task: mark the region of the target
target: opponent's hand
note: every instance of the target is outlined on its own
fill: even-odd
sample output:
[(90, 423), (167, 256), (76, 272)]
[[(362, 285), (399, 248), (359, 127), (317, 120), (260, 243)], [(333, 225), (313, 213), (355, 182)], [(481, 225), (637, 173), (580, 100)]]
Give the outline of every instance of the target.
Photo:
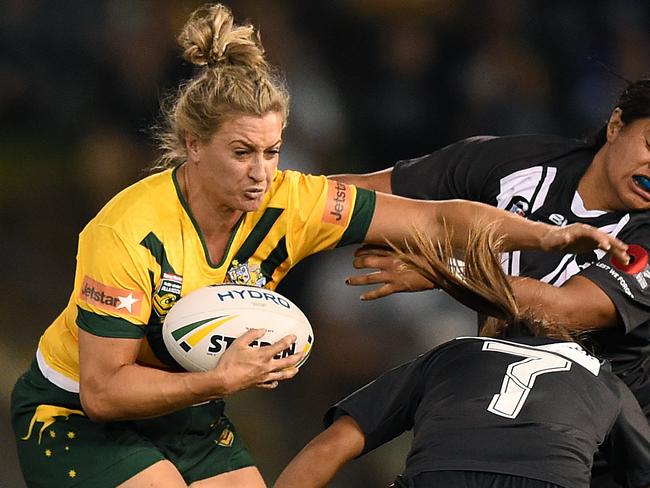
[(234, 341), (230, 347), (226, 350), (214, 369), (210, 373), (214, 375), (219, 388), (224, 390), (223, 396), (245, 389), (257, 386), (262, 388), (271, 389), (277, 387), (280, 381), (292, 378), (297, 374), (299, 369), (294, 366), (303, 358), (303, 353), (299, 352), (278, 360), (274, 357), (289, 347), (297, 339), (295, 335), (289, 335), (268, 346), (250, 347), (251, 343), (262, 338), (266, 332), (264, 329), (251, 329)]
[(378, 270), (363, 274), (351, 276), (346, 279), (346, 284), (353, 286), (372, 285), (382, 285), (360, 295), (361, 300), (373, 300), (401, 292), (411, 292), (434, 289), (434, 284), (414, 270), (404, 269), (403, 262), (395, 257), (391, 250), (386, 247), (365, 245), (355, 251), (353, 265), (357, 269), (373, 269)]
[(584, 252), (597, 248), (609, 252), (620, 261), (627, 264), (630, 258), (627, 252), (627, 245), (615, 237), (586, 224), (577, 223), (561, 227), (554, 227), (546, 233), (542, 239), (542, 249), (546, 251), (560, 251), (578, 254)]

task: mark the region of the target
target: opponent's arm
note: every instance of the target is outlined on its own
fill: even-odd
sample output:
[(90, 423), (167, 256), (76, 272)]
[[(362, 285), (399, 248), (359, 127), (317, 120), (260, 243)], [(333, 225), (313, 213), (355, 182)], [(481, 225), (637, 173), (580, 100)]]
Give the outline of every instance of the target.
[(96, 336), (79, 328), (80, 378), (80, 397), (84, 410), (91, 420), (102, 422), (155, 417), (199, 403), (224, 397), (241, 390), (255, 386), (270, 388), (277, 386), (277, 382), (293, 377), (299, 370), (293, 366), (302, 358), (302, 352), (282, 359), (274, 359), (275, 355), (284, 350), (295, 340), (295, 336), (288, 336), (270, 346), (253, 348), (248, 345), (264, 335), (264, 329), (252, 329), (233, 342), (223, 355), (214, 370), (188, 373), (166, 371), (137, 364), (136, 359), (142, 339), (123, 339)]
[(345, 464), (362, 453), (365, 443), (365, 436), (356, 421), (349, 416), (345, 415), (340, 417), (329, 427), (309, 442), (290, 462), (282, 472), (273, 486), (277, 488), (316, 488), (325, 487), (328, 483)]
[(576, 275), (558, 287), (528, 277), (510, 277), (509, 279), (517, 300), (522, 309), (531, 311), (537, 316), (552, 322), (561, 323), (569, 329), (580, 330), (600, 329), (618, 325), (620, 321), (615, 304), (603, 290), (588, 278)]
[(338, 181), (342, 183), (356, 185), (354, 186), (385, 193), (392, 193), (391, 177), (393, 169), (392, 167), (372, 173), (360, 174), (341, 174), (328, 176), (328, 178)]
[[(569, 328), (578, 329), (593, 329), (609, 327), (618, 324), (620, 320), (614, 303), (604, 291), (589, 279), (575, 275), (561, 286), (556, 287), (532, 278), (522, 277), (509, 277), (510, 283), (521, 307), (549, 320), (560, 322)], [(353, 266), (358, 269), (374, 269), (375, 271), (349, 277), (345, 282), (351, 286), (380, 285), (360, 295), (362, 300), (372, 300), (400, 292), (420, 291), (435, 288), (434, 284), (415, 271), (403, 269), (403, 264), (390, 250), (385, 248), (364, 246), (356, 251)]]
[(574, 224), (562, 227), (531, 221), (509, 212), (481, 203), (462, 200), (427, 201), (409, 199), (377, 192), (375, 211), (365, 238), (365, 243), (384, 244), (388, 241), (398, 245), (411, 241), (415, 228), (435, 241), (448, 230), (452, 246), (461, 249), (465, 248), (471, 229), (489, 222), (496, 222), (496, 233), (503, 237), (503, 251), (518, 249), (538, 249), (546, 251), (560, 251), (580, 253), (597, 247), (610, 252), (625, 264), (630, 259), (626, 252), (627, 246), (615, 237), (583, 224)]

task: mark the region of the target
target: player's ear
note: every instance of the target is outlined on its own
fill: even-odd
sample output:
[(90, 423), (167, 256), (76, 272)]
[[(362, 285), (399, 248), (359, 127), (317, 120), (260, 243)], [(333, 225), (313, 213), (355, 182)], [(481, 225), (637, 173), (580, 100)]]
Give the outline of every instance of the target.
[(620, 131), (624, 127), (624, 123), (622, 120), (622, 110), (618, 107), (613, 110), (607, 125), (607, 142), (612, 142), (617, 136)]
[(199, 139), (196, 135), (190, 134), (186, 134), (185, 139), (185, 144), (188, 157), (188, 161), (193, 162), (199, 162)]

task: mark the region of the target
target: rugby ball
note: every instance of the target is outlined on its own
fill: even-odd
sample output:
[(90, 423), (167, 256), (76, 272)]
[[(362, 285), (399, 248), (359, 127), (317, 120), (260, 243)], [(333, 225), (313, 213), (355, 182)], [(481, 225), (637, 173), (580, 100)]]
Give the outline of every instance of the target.
[(297, 366), (300, 367), (307, 360), (314, 342), (312, 327), (303, 312), (291, 301), (279, 293), (259, 287), (226, 284), (203, 287), (195, 290), (178, 300), (169, 311), (163, 323), (162, 334), (164, 343), (172, 357), (187, 371), (206, 371), (214, 368), (222, 355), (232, 342), (252, 328), (266, 328), (265, 336), (250, 345), (256, 347), (269, 345), (290, 334), (296, 335), (297, 339), (291, 347), (279, 353), (277, 357), (285, 357), (301, 350), (305, 354)]

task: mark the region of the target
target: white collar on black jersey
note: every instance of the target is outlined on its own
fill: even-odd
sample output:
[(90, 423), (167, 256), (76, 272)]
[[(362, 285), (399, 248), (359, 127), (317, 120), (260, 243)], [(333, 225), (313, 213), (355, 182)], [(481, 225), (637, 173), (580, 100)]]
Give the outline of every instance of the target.
[(588, 218), (598, 217), (607, 213), (606, 211), (598, 210), (587, 210), (584, 205), (584, 203), (577, 190), (574, 194), (573, 200), (571, 204), (571, 209), (574, 214), (579, 217)]

